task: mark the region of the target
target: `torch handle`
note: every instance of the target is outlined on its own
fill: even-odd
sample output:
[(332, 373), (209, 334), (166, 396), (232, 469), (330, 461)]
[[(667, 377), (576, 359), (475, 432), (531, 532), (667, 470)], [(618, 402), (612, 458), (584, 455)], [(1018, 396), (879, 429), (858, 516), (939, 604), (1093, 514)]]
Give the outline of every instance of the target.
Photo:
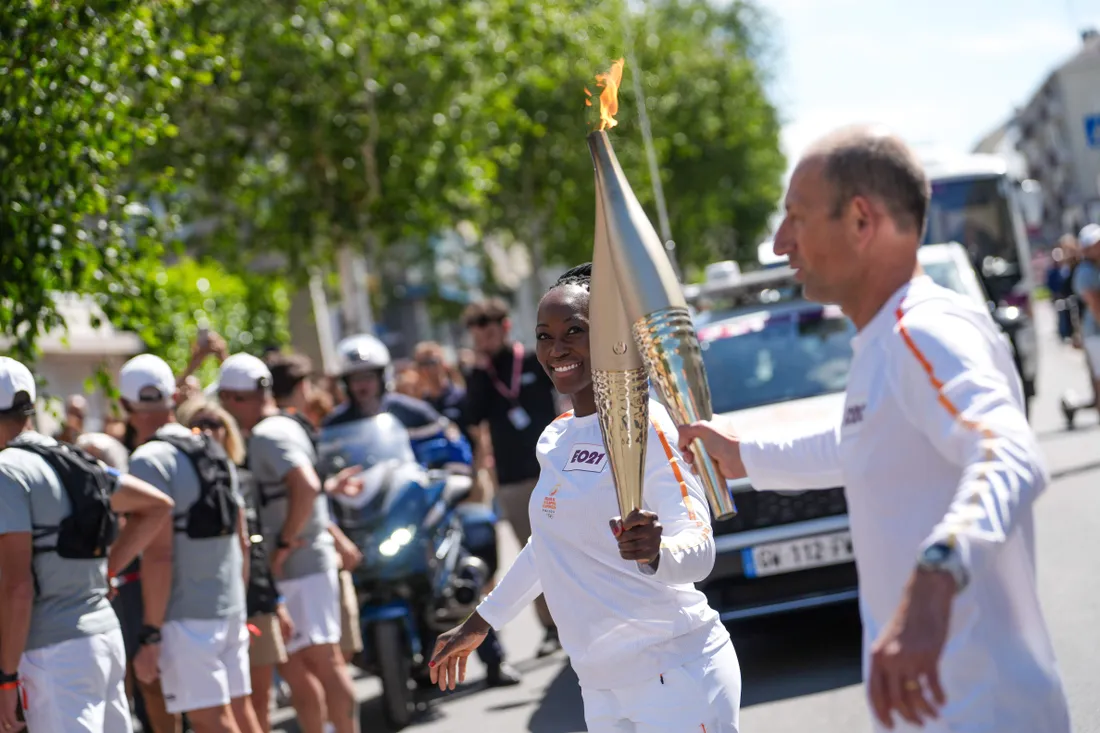
[[(651, 380), (657, 387), (670, 414), (681, 425), (712, 418), (710, 393), (697, 336), (689, 312), (683, 307), (671, 307), (650, 314), (636, 321), (633, 326), (634, 335)], [(736, 515), (736, 508), (726, 482), (713, 461), (697, 439), (692, 445), (694, 464), (710, 504), (714, 521), (726, 519)]]

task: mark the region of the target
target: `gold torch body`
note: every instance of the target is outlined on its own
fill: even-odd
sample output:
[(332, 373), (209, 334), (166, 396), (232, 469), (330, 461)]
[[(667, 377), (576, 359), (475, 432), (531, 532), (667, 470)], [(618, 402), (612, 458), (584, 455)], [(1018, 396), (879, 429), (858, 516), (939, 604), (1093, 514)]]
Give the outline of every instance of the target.
[(649, 425), (649, 382), (646, 368), (632, 334), (632, 328), (623, 304), (600, 211), (603, 205), (597, 200), (597, 227), (595, 233), (589, 310), (590, 326), (590, 353), (594, 393), (601, 432), (613, 474), (621, 517), (625, 517), (634, 509), (642, 509), (644, 473)]
[[(631, 324), (634, 339), (649, 376), (676, 421), (682, 424), (712, 419), (711, 396), (697, 336), (681, 288), (659, 238), (622, 172), (606, 133), (601, 130), (590, 134), (588, 140), (595, 167), (597, 198), (597, 232), (604, 231), (626, 317)], [(691, 445), (693, 461), (708, 499), (714, 520), (733, 517), (736, 511), (726, 480), (698, 440)], [(593, 299), (596, 294), (596, 262), (593, 257)]]

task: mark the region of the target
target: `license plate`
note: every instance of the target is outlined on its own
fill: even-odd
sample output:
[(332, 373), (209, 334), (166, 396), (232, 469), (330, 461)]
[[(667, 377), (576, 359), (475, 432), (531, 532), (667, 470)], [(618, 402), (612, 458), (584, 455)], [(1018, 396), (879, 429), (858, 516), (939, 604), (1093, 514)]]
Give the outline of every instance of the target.
[(854, 556), (850, 532), (844, 531), (834, 533), (811, 536), (789, 541), (765, 544), (741, 550), (745, 577), (752, 578), (786, 573), (806, 569), (845, 563), (853, 560)]

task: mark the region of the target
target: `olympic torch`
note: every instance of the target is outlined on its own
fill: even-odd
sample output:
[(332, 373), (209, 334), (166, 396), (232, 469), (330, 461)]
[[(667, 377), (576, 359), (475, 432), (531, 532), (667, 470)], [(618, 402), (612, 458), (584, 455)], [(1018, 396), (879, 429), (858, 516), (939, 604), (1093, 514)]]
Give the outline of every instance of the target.
[(643, 483), (649, 424), (649, 383), (646, 369), (636, 345), (619, 290), (607, 238), (601, 202), (598, 198), (592, 270), (590, 310), (590, 355), (597, 412), (604, 443), (612, 470), (621, 516), (626, 517), (631, 511), (642, 507)]
[[(597, 230), (604, 229), (619, 290), (638, 347), (650, 378), (660, 392), (674, 419), (682, 424), (711, 419), (713, 415), (710, 391), (697, 337), (680, 284), (660, 240), (621, 169), (606, 132), (614, 123), (613, 116), (617, 108), (616, 92), (622, 68), (620, 59), (608, 75), (599, 75), (605, 89), (601, 95), (601, 127), (587, 137), (594, 164), (597, 201)], [(724, 478), (699, 440), (691, 445), (694, 462), (715, 520), (733, 517), (736, 509)]]

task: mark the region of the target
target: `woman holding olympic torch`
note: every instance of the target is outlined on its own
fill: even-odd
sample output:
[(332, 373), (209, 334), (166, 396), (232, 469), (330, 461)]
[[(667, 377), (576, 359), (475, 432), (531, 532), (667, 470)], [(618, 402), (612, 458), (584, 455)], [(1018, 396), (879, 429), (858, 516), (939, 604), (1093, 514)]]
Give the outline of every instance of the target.
[(464, 681), (467, 660), (491, 628), (500, 629), (542, 592), (558, 625), (561, 641), (580, 680), (588, 730), (592, 733), (737, 733), (741, 687), (739, 663), (727, 630), (694, 583), (708, 576), (716, 556), (708, 506), (701, 487), (678, 453), (675, 425), (661, 404), (650, 401), (650, 428), (644, 480), (644, 508), (622, 518), (598, 420), (589, 355), (589, 305), (591, 265), (582, 265), (564, 274), (541, 300), (538, 312), (537, 355), (559, 392), (572, 398), (574, 410), (556, 419), (542, 434), (537, 449), (542, 473), (529, 505), (532, 536), (496, 588), (464, 623), (439, 637), (431, 663), (431, 678), (444, 691)]

